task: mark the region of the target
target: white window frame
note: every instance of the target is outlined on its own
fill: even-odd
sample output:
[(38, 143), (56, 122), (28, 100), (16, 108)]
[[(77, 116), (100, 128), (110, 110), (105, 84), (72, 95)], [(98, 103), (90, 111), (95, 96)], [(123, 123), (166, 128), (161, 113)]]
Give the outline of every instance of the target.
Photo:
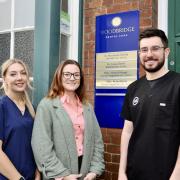
[[(0, 34), (10, 33), (11, 34), (10, 39), (10, 58), (14, 58), (14, 52), (15, 36), (15, 32), (25, 31), (30, 30), (34, 30), (34, 26), (27, 26), (20, 28), (16, 28), (14, 27), (15, 23), (15, 0), (11, 0), (11, 24), (10, 29), (4, 30), (5, 31), (0, 31)], [(0, 78), (0, 82), (2, 82), (2, 78)], [(31, 80), (34, 78), (30, 77), (30, 81)]]
[[(158, 0), (158, 28), (163, 30), (166, 34), (167, 36), (168, 34), (168, 0)], [(166, 59), (165, 65), (167, 69), (168, 67), (168, 61)]]
[(79, 26), (79, 0), (69, 0), (69, 4), (70, 20), (70, 31), (71, 35), (69, 45), (69, 56), (70, 58), (78, 61), (78, 42), (79, 38), (78, 40)]
[(20, 28), (16, 28), (14, 27), (15, 23), (15, 0), (11, 0), (11, 25), (10, 29), (2, 31), (0, 31), (0, 34), (9, 33), (11, 34), (10, 43), (10, 58), (14, 58), (14, 44), (15, 42), (14, 43), (15, 38), (14, 40), (15, 36), (15, 32), (25, 31), (30, 30), (34, 30), (34, 26), (27, 26)]
[(67, 54), (68, 58), (73, 59), (78, 61), (78, 41), (79, 25), (79, 0), (68, 0), (68, 13), (70, 17), (70, 32), (69, 34), (61, 32), (60, 33), (68, 37), (68, 46), (69, 44), (67, 51), (68, 51)]

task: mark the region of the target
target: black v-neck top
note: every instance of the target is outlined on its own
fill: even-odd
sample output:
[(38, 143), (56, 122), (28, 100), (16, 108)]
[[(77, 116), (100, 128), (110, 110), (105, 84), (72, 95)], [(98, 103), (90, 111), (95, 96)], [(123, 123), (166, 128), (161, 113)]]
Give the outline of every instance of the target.
[(153, 85), (147, 80), (145, 76), (131, 84), (128, 88), (124, 103), (123, 109), (121, 114), (123, 118), (127, 120), (132, 121), (134, 128), (132, 135), (129, 142), (128, 153), (127, 170), (128, 180), (168, 180), (172, 172), (176, 162), (179, 147), (180, 143), (180, 74), (170, 71), (162, 77), (155, 81), (154, 81)]

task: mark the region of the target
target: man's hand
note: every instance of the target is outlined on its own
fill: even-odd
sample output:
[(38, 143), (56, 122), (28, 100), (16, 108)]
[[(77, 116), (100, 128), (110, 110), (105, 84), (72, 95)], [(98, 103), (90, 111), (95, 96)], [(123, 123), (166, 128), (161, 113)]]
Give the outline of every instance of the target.
[(118, 177), (118, 180), (128, 180), (128, 179), (125, 173), (120, 173)]

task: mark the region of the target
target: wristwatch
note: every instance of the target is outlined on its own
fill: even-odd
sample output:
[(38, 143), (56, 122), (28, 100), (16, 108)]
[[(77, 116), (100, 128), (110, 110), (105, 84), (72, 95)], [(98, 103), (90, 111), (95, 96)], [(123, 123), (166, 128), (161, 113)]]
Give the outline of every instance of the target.
[(25, 178), (24, 177), (20, 177), (20, 179), (18, 180), (25, 180)]

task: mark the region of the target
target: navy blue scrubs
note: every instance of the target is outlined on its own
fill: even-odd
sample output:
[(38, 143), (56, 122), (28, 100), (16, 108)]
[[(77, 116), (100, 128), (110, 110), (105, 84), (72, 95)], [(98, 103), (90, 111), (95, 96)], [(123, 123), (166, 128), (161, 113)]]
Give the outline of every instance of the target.
[[(26, 180), (34, 180), (34, 176), (36, 167), (35, 163), (31, 146), (31, 139), (33, 124), (33, 120), (26, 106), (24, 115), (21, 114), (21, 112), (13, 101), (7, 96), (3, 96), (0, 101), (0, 138), (3, 142), (3, 144), (2, 148), (4, 152), (8, 157), (22, 176), (24, 176)], [(0, 180), (6, 180), (7, 178), (0, 174)]]

